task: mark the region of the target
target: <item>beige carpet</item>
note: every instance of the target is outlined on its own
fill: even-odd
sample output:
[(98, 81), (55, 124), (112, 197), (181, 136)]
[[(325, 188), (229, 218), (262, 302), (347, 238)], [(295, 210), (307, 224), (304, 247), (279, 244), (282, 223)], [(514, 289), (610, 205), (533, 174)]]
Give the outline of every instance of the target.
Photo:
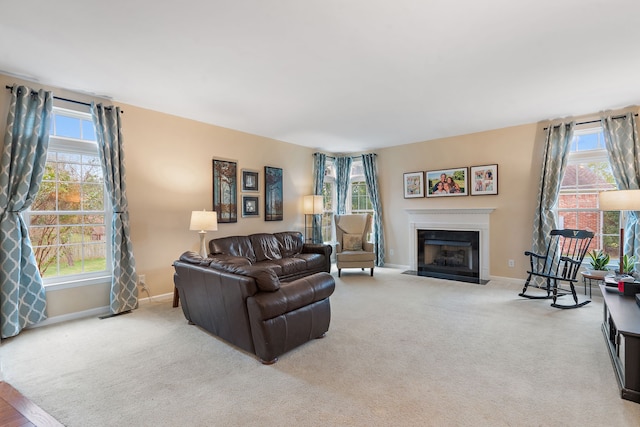
[(131, 314), (104, 320), (94, 318), (28, 330), (0, 346), (2, 377), (9, 383), (67, 426), (432, 426), (640, 426), (640, 404), (622, 400), (600, 328), (602, 313), (601, 298), (594, 296), (594, 302), (575, 311), (550, 308), (549, 302), (519, 299), (520, 282), (492, 281), (485, 286), (405, 275), (396, 269), (377, 269), (373, 278), (356, 270), (344, 270), (332, 299), (332, 323), (326, 338), (309, 343), (281, 357), (277, 364), (265, 367), (252, 357), (187, 324), (180, 309), (171, 308), (171, 300), (146, 304)]

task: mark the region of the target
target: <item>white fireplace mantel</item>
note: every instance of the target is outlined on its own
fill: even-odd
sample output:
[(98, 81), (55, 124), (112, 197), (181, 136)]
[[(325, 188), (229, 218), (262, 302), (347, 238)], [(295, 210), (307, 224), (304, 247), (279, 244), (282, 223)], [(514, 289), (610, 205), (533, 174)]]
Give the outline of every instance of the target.
[(417, 230), (444, 230), (475, 231), (479, 232), (480, 262), (480, 278), (483, 280), (489, 280), (490, 250), (490, 232), (489, 234), (490, 214), (496, 209), (492, 208), (461, 208), (456, 209), (405, 209), (408, 215), (409, 229), (409, 247), (410, 266), (411, 270), (417, 270)]

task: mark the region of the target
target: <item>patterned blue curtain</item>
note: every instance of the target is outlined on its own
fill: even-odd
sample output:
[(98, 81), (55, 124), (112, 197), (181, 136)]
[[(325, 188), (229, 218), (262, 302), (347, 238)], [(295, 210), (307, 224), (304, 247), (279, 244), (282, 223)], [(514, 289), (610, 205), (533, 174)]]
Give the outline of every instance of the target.
[(547, 131), (544, 156), (538, 194), (538, 206), (534, 215), (532, 251), (536, 253), (544, 253), (549, 237), (550, 231), (557, 227), (557, 216), (555, 209), (557, 202), (562, 178), (566, 165), (571, 141), (573, 137), (575, 123), (571, 122), (567, 124), (563, 123), (554, 126), (549, 125)]
[(375, 264), (380, 267), (384, 266), (385, 249), (384, 238), (382, 215), (381, 197), (379, 193), (377, 174), (376, 154), (363, 154), (362, 158), (367, 190), (375, 212), (374, 219), (374, 229), (373, 238), (374, 250), (376, 254), (376, 259)]
[(91, 106), (93, 120), (96, 130), (96, 134), (106, 189), (110, 198), (113, 209), (113, 214), (111, 227), (112, 237), (112, 281), (110, 297), (110, 309), (112, 314), (124, 312), (137, 308), (138, 303), (137, 277), (129, 229), (130, 227), (126, 193), (125, 162), (120, 117), (120, 111), (118, 107), (104, 107), (100, 104)]
[(13, 86), (5, 136), (0, 162), (0, 315), (1, 338), (8, 338), (16, 335), (26, 327), (40, 322), (46, 319), (46, 294), (28, 233), (28, 229), (21, 214), (25, 210), (31, 205), (38, 191), (45, 170), (53, 97), (51, 93), (41, 90), (36, 93), (24, 86)]
[[(605, 142), (612, 170), (618, 189), (623, 190), (632, 190), (640, 188), (640, 144), (634, 114), (628, 112), (627, 115), (614, 117), (610, 116), (601, 118)], [(624, 245), (624, 253), (633, 255), (640, 261), (640, 225), (637, 220), (640, 212), (630, 211), (626, 212), (625, 241), (619, 243)]]
[[(314, 195), (323, 195), (324, 177), (326, 162), (326, 155), (322, 153), (314, 153)], [(322, 215), (313, 215), (313, 243), (323, 243), (322, 232)]]
[(336, 182), (337, 204), (337, 214), (341, 215), (346, 213), (346, 201), (349, 188), (350, 174), (352, 162), (352, 157), (335, 157), (336, 171)]

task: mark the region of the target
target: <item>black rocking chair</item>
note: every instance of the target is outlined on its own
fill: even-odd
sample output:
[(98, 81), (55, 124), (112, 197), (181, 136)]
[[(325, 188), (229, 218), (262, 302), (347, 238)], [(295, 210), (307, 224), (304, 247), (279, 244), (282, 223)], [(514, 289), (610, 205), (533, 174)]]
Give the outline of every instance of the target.
[[(529, 275), (519, 296), (534, 299), (553, 299), (552, 307), (567, 309), (581, 307), (592, 301), (588, 300), (579, 303), (574, 284), (577, 282), (576, 276), (594, 235), (594, 233), (584, 230), (565, 229), (561, 230), (552, 230), (546, 252), (543, 256), (526, 250), (524, 254), (530, 258), (530, 266)], [(557, 298), (569, 294), (573, 295), (574, 305), (567, 305), (557, 304)], [(545, 290), (547, 295), (526, 295), (529, 286)], [(546, 285), (541, 286), (530, 284), (533, 276), (543, 278)], [(564, 281), (569, 283), (569, 289), (562, 289), (559, 283)]]

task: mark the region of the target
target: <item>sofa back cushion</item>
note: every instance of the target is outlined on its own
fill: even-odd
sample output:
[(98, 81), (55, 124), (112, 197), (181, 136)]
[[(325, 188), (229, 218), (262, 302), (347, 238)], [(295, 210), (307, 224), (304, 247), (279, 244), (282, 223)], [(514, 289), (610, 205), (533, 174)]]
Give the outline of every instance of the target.
[(274, 234), (280, 245), (280, 251), (283, 258), (291, 257), (297, 254), (301, 253), (304, 244), (303, 240), (302, 233), (295, 231), (289, 231), (287, 232), (280, 232)]
[(256, 255), (250, 240), (248, 236), (232, 236), (209, 240), (209, 247), (210, 253), (214, 255), (219, 254), (223, 254), (248, 258), (252, 263), (256, 263)]
[(274, 234), (264, 233), (257, 233), (249, 236), (255, 255), (256, 262), (259, 262), (267, 260), (274, 260), (281, 259), (282, 255), (280, 249), (280, 245)]

